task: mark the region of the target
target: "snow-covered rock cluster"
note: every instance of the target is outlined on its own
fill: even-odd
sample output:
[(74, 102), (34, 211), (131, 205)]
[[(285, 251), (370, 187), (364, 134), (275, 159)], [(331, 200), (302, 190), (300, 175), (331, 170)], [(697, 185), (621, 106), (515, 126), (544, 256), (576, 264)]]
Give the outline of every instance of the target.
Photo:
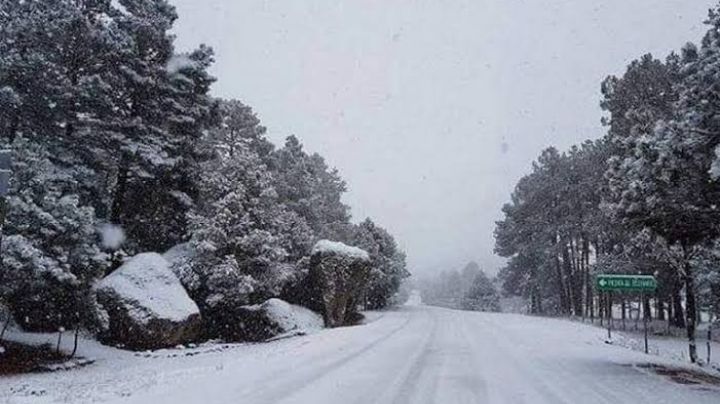
[[(369, 254), (364, 250), (338, 242), (322, 240), (313, 246), (308, 277), (317, 292), (321, 315), (309, 309), (273, 297), (259, 304), (246, 305), (234, 300), (226, 301), (222, 296), (212, 295), (203, 301), (205, 319), (201, 315), (201, 310), (188, 293), (181, 279), (191, 284), (196, 280), (188, 275), (187, 268), (192, 265), (195, 254), (191, 247), (184, 245), (173, 248), (163, 255), (155, 253), (145, 253), (134, 256), (97, 284), (94, 289), (105, 320), (100, 333), (102, 341), (127, 348), (140, 350), (170, 347), (195, 341), (207, 334), (228, 341), (262, 341), (283, 335), (306, 332), (328, 326), (332, 327), (354, 323), (360, 317), (357, 309), (361, 293), (367, 284), (371, 261)], [(266, 276), (276, 278), (279, 285), (291, 273), (298, 272), (295, 268), (286, 267), (272, 268)]]

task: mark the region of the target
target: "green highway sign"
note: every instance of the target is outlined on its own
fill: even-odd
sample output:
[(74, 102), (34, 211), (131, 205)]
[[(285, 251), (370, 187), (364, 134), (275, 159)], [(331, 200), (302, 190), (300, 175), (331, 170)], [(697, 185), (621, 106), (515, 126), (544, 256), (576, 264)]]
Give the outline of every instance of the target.
[(637, 291), (654, 291), (657, 287), (657, 282), (654, 276), (646, 275), (631, 275), (609, 274), (601, 274), (596, 276), (596, 286), (599, 291), (624, 291), (628, 292)]

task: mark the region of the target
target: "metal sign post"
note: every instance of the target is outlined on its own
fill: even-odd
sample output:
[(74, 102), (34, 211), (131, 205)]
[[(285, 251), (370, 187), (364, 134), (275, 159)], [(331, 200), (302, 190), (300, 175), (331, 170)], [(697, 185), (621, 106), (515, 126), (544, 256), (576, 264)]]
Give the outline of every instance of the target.
[[(608, 339), (611, 339), (612, 307), (612, 300), (611, 295), (612, 291), (631, 292), (641, 292), (641, 306), (645, 309), (645, 293), (656, 290), (657, 286), (657, 282), (654, 276), (646, 275), (599, 274), (596, 278), (596, 286), (598, 291), (603, 292), (607, 292), (608, 298)], [(645, 354), (649, 353), (647, 322), (647, 313), (643, 311), (644, 341)]]
[(605, 308), (607, 317), (608, 335), (608, 340), (611, 340), (612, 336), (611, 337), (612, 319), (613, 318), (612, 311), (612, 292), (607, 290), (606, 295), (606, 301)]
[(648, 313), (645, 312), (645, 308), (647, 307), (645, 304), (645, 294), (643, 291), (641, 294), (641, 302), (643, 309), (643, 316), (644, 338), (644, 349), (646, 354), (650, 353), (649, 352), (648, 345), (648, 329), (647, 325)]

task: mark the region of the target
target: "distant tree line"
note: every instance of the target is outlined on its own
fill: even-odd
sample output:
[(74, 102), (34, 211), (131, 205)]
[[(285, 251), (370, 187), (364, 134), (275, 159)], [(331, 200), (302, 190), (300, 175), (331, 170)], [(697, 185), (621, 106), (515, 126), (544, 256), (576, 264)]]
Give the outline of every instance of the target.
[[(181, 281), (205, 315), (222, 316), (222, 305), (249, 305), (279, 296), (300, 304), (308, 299), (301, 285), (307, 272), (303, 262), (318, 239), (338, 240), (364, 249), (371, 255), (373, 266), (363, 304), (370, 309), (391, 305), (402, 280), (408, 276), (404, 255), (390, 234), (370, 219), (352, 224), (348, 206), (341, 201), (347, 186), (335, 169), (329, 167), (322, 156), (307, 152), (297, 137), (290, 136), (280, 148), (268, 141), (266, 131), (250, 107), (237, 100), (214, 99), (209, 92), (215, 80), (207, 71), (213, 62), (213, 51), (205, 45), (186, 53), (177, 53), (171, 31), (178, 14), (166, 0), (0, 0), (0, 146), (13, 151), (12, 184), (5, 208), (0, 274), (0, 297), (22, 327), (32, 330), (55, 330), (61, 327), (92, 326), (97, 321), (92, 290), (94, 283), (120, 266), (125, 257), (148, 251), (164, 251), (184, 243), (194, 251), (192, 262), (181, 270)], [(104, 228), (116, 233), (114, 237), (102, 236)]]
[(500, 311), (500, 298), (499, 293), (492, 281), (476, 262), (470, 262), (460, 271), (455, 270), (443, 271), (436, 275), (418, 282), (423, 303), (448, 308), (478, 311)]
[[(609, 76), (602, 84), (602, 108), (607, 114), (603, 120), (608, 132), (602, 139), (587, 141), (563, 153), (552, 147), (543, 151), (533, 165), (533, 171), (519, 181), (509, 203), (502, 208), (504, 218), (496, 225), (496, 252), (509, 260), (500, 274), (504, 290), (527, 297), (531, 312), (593, 317), (607, 314), (607, 302), (593, 289), (593, 275), (600, 273), (655, 274), (660, 286), (655, 295), (646, 297), (643, 304), (647, 317), (652, 313), (678, 327), (685, 327), (690, 344), (690, 360), (696, 361), (695, 335), (700, 309), (717, 317), (720, 311), (720, 119), (720, 8), (712, 9), (706, 22), (709, 28), (699, 45), (690, 43), (662, 61), (648, 54), (632, 62), (622, 77)], [(624, 317), (626, 296), (619, 297)]]

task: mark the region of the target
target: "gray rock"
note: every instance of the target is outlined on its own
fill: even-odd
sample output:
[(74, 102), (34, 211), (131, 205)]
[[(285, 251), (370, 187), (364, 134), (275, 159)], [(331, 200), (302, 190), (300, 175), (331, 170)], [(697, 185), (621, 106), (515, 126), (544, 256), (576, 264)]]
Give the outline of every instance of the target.
[(314, 329), (322, 328), (323, 320), (320, 315), (304, 307), (292, 305), (282, 300), (274, 298), (266, 301), (261, 304), (241, 306), (234, 308), (225, 308), (222, 324), (217, 324), (214, 333), (226, 341), (233, 341), (238, 342), (242, 341), (257, 342), (265, 341), (283, 335), (293, 333), (301, 334)]
[(177, 278), (169, 268), (168, 263), (162, 256), (154, 253), (145, 253), (133, 257), (111, 274), (99, 282), (95, 289), (98, 302), (107, 315), (106, 323), (99, 335), (101, 341), (135, 350), (166, 348), (194, 341), (200, 336), (202, 322), (198, 307), (189, 297)]
[(340, 243), (322, 240), (314, 246), (311, 257), (309, 277), (321, 295), (324, 322), (327, 327), (334, 327), (357, 324), (363, 317), (357, 310), (357, 305), (367, 286), (371, 269), (371, 262), (368, 254), (363, 250)]

